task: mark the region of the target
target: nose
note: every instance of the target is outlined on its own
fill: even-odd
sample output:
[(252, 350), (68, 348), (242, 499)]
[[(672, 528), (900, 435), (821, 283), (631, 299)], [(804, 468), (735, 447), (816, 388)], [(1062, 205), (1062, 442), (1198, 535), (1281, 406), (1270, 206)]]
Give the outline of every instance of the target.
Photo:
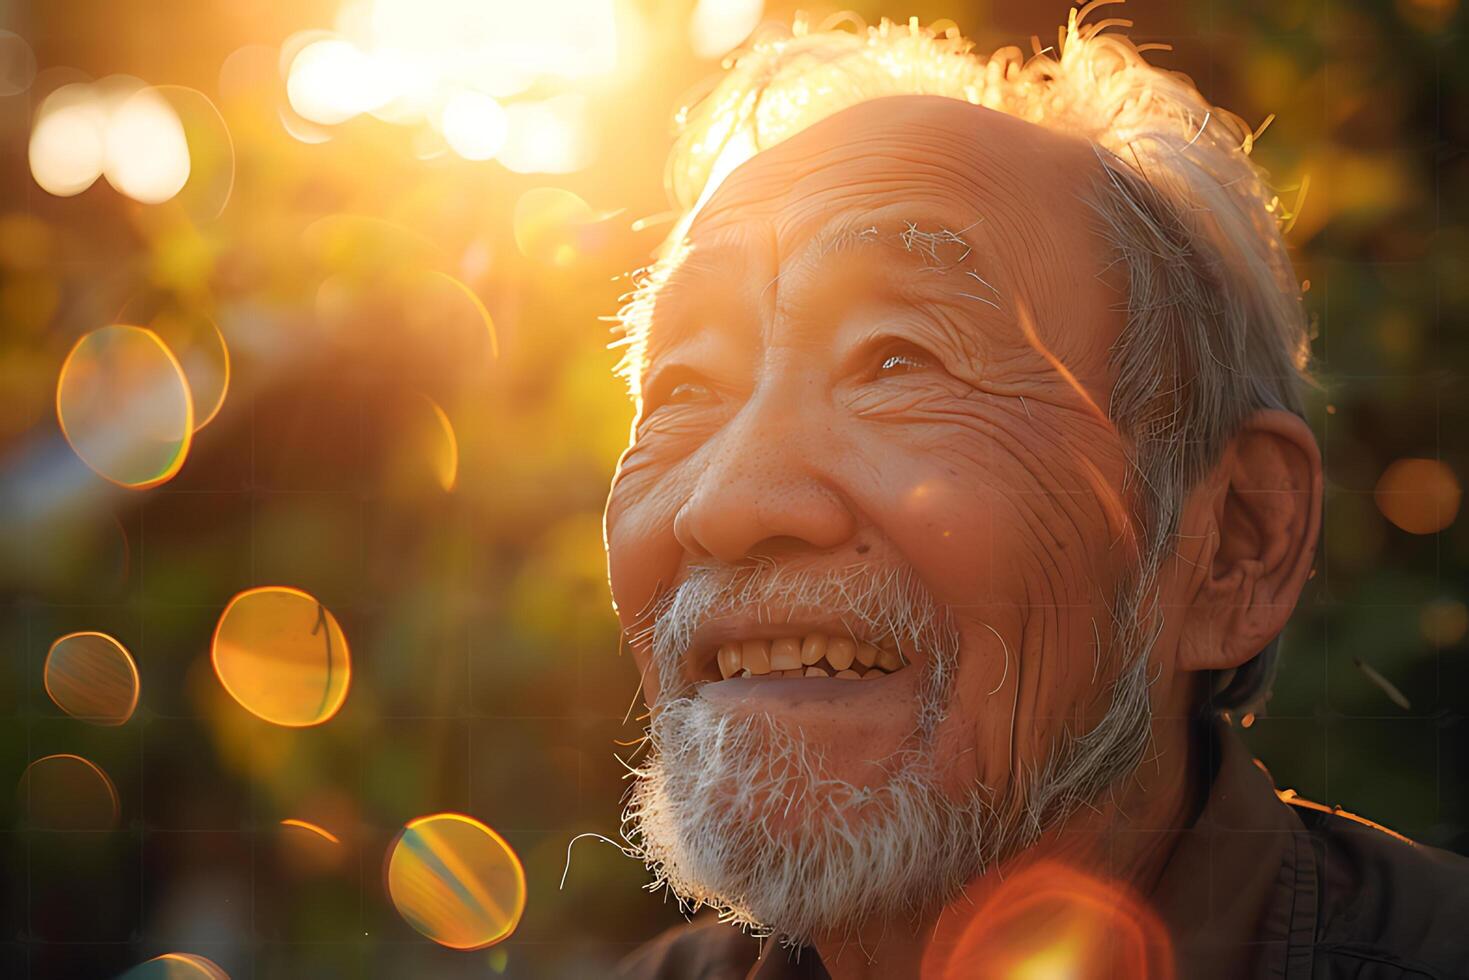
[[(781, 551), (835, 549), (854, 537), (858, 524), (847, 502), (822, 471), (823, 450), (816, 439), (789, 415), (776, 420), (747, 417), (743, 425), (736, 419), (719, 438), (713, 458), (700, 474), (691, 494), (674, 518), (674, 535), (688, 554), (729, 563)], [(757, 406), (746, 405), (746, 413)]]

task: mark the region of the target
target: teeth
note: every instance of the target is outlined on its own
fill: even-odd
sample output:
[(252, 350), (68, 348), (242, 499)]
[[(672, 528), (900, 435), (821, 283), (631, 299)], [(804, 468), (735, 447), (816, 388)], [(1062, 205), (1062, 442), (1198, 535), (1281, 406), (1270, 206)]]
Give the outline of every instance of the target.
[(836, 670), (848, 669), (853, 663), (856, 651), (856, 644), (850, 639), (843, 637), (834, 637), (829, 640), (826, 655), (827, 662)]
[(870, 679), (893, 672), (907, 665), (907, 660), (900, 653), (865, 642), (859, 643), (849, 637), (814, 633), (803, 637), (785, 637), (772, 640), (756, 639), (723, 643), (717, 650), (716, 661), (721, 678), (760, 676), (796, 677), (801, 676), (835, 676), (847, 679)]
[(718, 666), (722, 677), (727, 679), (740, 671), (742, 664), (742, 656), (740, 647), (732, 643), (727, 643), (720, 647), (717, 657)]
[(770, 662), (772, 670), (790, 670), (799, 668), (803, 665), (801, 653), (802, 649), (800, 641), (793, 638), (783, 638), (773, 641), (771, 645)]
[(746, 640), (742, 645), (742, 653), (744, 666), (754, 674), (759, 675), (767, 674), (771, 672), (770, 647), (769, 641), (759, 640)]

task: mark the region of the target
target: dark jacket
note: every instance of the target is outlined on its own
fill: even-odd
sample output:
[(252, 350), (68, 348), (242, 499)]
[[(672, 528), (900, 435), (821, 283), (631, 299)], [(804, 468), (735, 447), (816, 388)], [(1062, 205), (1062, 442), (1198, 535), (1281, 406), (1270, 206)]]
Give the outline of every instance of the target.
[[(1352, 815), (1295, 798), (1289, 791), (1279, 792), (1231, 729), (1220, 725), (1211, 739), (1217, 766), (1207, 801), (1196, 823), (1181, 835), (1149, 901), (1170, 934), (1179, 980), (1199, 980), (1274, 977), (1290, 980), (1469, 980), (1469, 859), (1413, 842)], [(774, 944), (761, 945), (713, 919), (672, 929), (627, 957), (619, 976), (652, 980), (781, 980), (828, 977), (814, 948), (788, 950)]]

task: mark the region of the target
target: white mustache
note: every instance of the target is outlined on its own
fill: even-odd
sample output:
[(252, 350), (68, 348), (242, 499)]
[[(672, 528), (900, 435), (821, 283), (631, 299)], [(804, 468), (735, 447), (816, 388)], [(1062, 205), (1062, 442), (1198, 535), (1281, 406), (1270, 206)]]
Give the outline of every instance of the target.
[(765, 562), (757, 564), (702, 563), (691, 566), (684, 580), (660, 598), (640, 639), (648, 643), (659, 678), (662, 698), (688, 694), (680, 666), (697, 630), (711, 620), (744, 610), (776, 609), (836, 615), (877, 635), (892, 635), (909, 648), (927, 654), (933, 669), (946, 669), (957, 650), (957, 636), (947, 611), (908, 566), (859, 564), (833, 569), (822, 569)]

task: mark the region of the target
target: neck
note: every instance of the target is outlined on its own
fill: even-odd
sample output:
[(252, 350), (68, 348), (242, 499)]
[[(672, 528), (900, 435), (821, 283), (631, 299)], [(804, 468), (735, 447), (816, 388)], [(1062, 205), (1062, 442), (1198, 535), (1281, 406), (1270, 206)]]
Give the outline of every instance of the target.
[[(1058, 947), (1065, 938), (1111, 929), (1097, 914), (1120, 915), (1154, 890), (1182, 829), (1193, 824), (1207, 791), (1189, 721), (1159, 718), (1153, 724), (1154, 754), (1101, 798), (1079, 808), (1026, 851), (967, 883), (958, 896), (934, 913), (912, 920), (890, 920), (819, 938), (815, 944), (824, 965), (835, 980), (995, 974), (1001, 962), (1019, 965)], [(1024, 920), (1026, 907), (1033, 907), (1033, 929)], [(983, 965), (972, 959), (982, 953)]]

